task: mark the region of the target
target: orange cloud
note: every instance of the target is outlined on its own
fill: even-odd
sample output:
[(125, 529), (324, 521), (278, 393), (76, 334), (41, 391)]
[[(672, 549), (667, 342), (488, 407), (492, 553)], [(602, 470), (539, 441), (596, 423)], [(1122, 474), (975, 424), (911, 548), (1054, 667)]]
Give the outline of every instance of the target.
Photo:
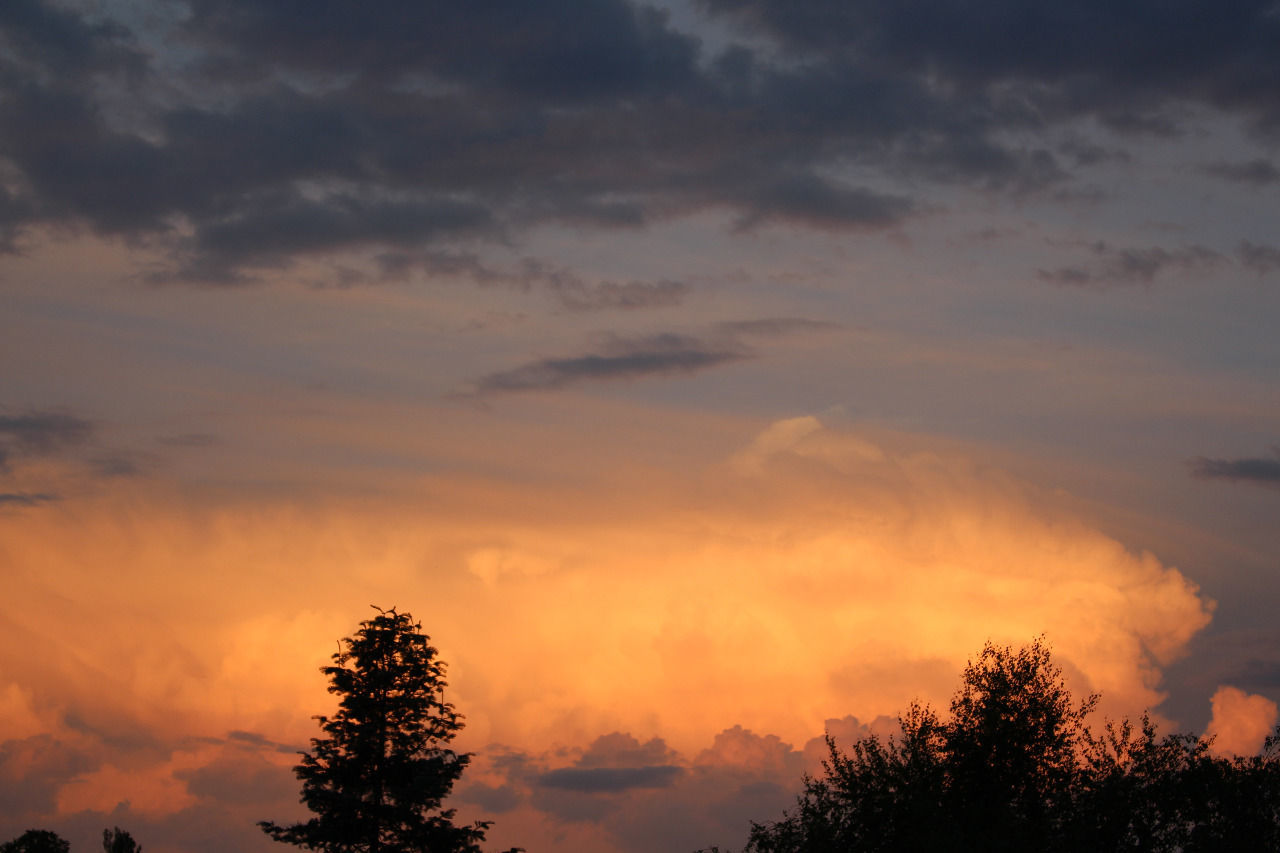
[[(110, 799), (176, 815), (210, 802), (226, 748), (193, 749), (192, 738), (224, 742), (233, 730), (270, 744), (303, 745), (317, 732), (311, 717), (332, 707), (318, 668), (373, 604), (396, 605), (420, 618), (451, 666), (448, 696), (468, 718), (462, 748), (481, 749), (496, 741), (523, 753), (576, 748), (610, 732), (629, 732), (643, 744), (657, 738), (681, 755), (760, 756), (792, 768), (791, 744), (808, 744), (832, 719), (892, 717), (914, 698), (945, 704), (965, 660), (987, 640), (1020, 643), (1045, 632), (1077, 692), (1102, 691), (1107, 713), (1132, 715), (1160, 703), (1160, 671), (1209, 620), (1212, 606), (1182, 573), (1093, 529), (1048, 494), (953, 452), (912, 449), (803, 418), (772, 425), (714, 461), (677, 470), (626, 467), (598, 476), (519, 486), (454, 475), (426, 478), (394, 495), (356, 501), (253, 495), (213, 501), (147, 480), (121, 485), (110, 492), (0, 517), (0, 567), (11, 586), (0, 616), (12, 641), (0, 650), (0, 710), (22, 735), (92, 740), (94, 763), (66, 770), (56, 799), (63, 811), (108, 809)], [(666, 788), (635, 789), (662, 801)], [(287, 782), (287, 760), (270, 759)], [(497, 776), (489, 803), (502, 803)]]
[(1225, 685), (1219, 687), (1211, 698), (1212, 716), (1206, 730), (1206, 736), (1214, 737), (1213, 752), (1219, 756), (1248, 755), (1256, 754), (1262, 747), (1265, 739), (1273, 730), (1276, 725), (1278, 714), (1277, 704), (1261, 695), (1248, 694), (1237, 688)]

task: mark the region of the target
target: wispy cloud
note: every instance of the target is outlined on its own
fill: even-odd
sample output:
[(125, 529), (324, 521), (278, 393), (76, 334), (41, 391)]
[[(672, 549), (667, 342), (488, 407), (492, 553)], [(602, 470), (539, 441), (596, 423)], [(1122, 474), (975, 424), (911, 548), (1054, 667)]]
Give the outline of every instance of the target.
[(1275, 269), (1280, 268), (1280, 248), (1265, 244), (1256, 244), (1249, 241), (1242, 241), (1238, 249), (1238, 255), (1243, 266), (1261, 275), (1269, 273)]
[(40, 456), (51, 455), (68, 448), (83, 444), (91, 438), (94, 428), (91, 422), (66, 412), (45, 412), (35, 411), (20, 415), (0, 416), (0, 472), (7, 470), (11, 459), (20, 456)]
[(471, 391), (460, 396), (479, 396), (524, 391), (549, 391), (588, 381), (629, 380), (647, 377), (689, 374), (731, 363), (757, 357), (758, 353), (747, 341), (753, 338), (769, 338), (829, 331), (840, 327), (836, 324), (803, 318), (765, 318), (718, 323), (704, 336), (669, 332), (637, 337), (606, 337), (593, 349), (577, 355), (534, 360), (511, 369), (488, 374), (475, 382)]
[(59, 495), (47, 493), (11, 492), (9, 493), (0, 493), (0, 506), (9, 505), (9, 506), (28, 507), (36, 506), (46, 503), (59, 500)]
[(1273, 457), (1233, 458), (1235, 459), (1198, 457), (1189, 461), (1192, 476), (1201, 479), (1218, 479), (1248, 483), (1280, 489), (1280, 446), (1272, 449)]
[(533, 258), (525, 258), (513, 269), (503, 269), (483, 261), (476, 254), (467, 252), (430, 251), (415, 253), (407, 252), (385, 253), (376, 258), (381, 280), (405, 280), (417, 271), (429, 277), (463, 278), (483, 286), (504, 286), (522, 290), (540, 289), (552, 295), (565, 308), (575, 311), (630, 310), (664, 307), (680, 304), (690, 291), (690, 285), (675, 280), (641, 281), (591, 280), (572, 269)]
[(1215, 162), (1202, 167), (1205, 173), (1229, 181), (1257, 186), (1264, 186), (1280, 180), (1280, 171), (1270, 160), (1262, 158), (1243, 162)]
[(637, 338), (615, 338), (608, 340), (596, 350), (574, 356), (536, 360), (509, 370), (488, 374), (475, 382), (475, 393), (480, 394), (554, 390), (585, 381), (624, 380), (653, 376), (690, 373), (752, 357), (752, 352), (733, 341), (713, 341), (685, 335), (667, 333)]
[(1186, 271), (1210, 268), (1228, 261), (1220, 253), (1200, 245), (1170, 249), (1157, 246), (1144, 248), (1113, 246), (1103, 241), (1090, 244), (1089, 250), (1096, 260), (1089, 264), (1067, 266), (1052, 270), (1039, 269), (1036, 274), (1043, 281), (1062, 286), (1102, 289), (1114, 286), (1151, 283), (1158, 277), (1170, 271)]

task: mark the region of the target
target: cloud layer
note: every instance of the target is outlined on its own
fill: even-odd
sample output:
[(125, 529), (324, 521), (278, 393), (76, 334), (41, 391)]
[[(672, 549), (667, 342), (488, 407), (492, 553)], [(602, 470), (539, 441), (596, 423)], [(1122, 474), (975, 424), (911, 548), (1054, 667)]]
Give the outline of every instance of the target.
[[(483, 757), (461, 798), (467, 813), (499, 818), (502, 843), (586, 844), (598, 850), (649, 850), (741, 841), (725, 829), (784, 807), (801, 772), (812, 764), (805, 745), (847, 714), (866, 721), (897, 713), (913, 698), (945, 704), (965, 660), (987, 639), (1017, 643), (1046, 632), (1078, 693), (1101, 691), (1108, 714), (1134, 714), (1161, 702), (1160, 672), (1208, 621), (1211, 606), (1182, 574), (1083, 525), (1045, 495), (954, 455), (899, 448), (802, 418), (775, 424), (713, 469), (578, 487), (503, 490), (448, 477), (425, 485), (426, 511), (273, 501), (221, 506), (172, 500), (155, 482), (135, 482), (111, 501), (77, 500), (6, 519), (0, 560), (22, 606), (2, 612), (10, 642), (4, 661), (7, 772), (45, 781), (15, 790), (11, 822), (73, 827), (109, 820), (172, 837), (175, 850), (205, 850), (198, 827), (226, 823), (239, 850), (259, 849), (251, 821), (294, 815), (288, 744), (304, 744), (330, 701), (317, 672), (333, 642), (368, 614), (354, 602), (392, 603), (421, 617), (451, 666), (449, 695), (469, 720), (464, 745)], [(867, 731), (857, 722), (835, 725), (845, 737)]]
[[(248, 9), (226, 0), (200, 0), (168, 15), (139, 16), (126, 3), (99, 3), (94, 14), (46, 0), (21, 0), (0, 15), (2, 114), (0, 152), (9, 176), (0, 188), (0, 237), (8, 248), (46, 226), (83, 226), (155, 247), (166, 260), (151, 279), (227, 284), (257, 280), (306, 258), (351, 251), (400, 252), (505, 240), (532, 225), (555, 223), (603, 229), (630, 228), (701, 210), (725, 210), (739, 229), (779, 222), (834, 229), (891, 227), (930, 208), (915, 187), (956, 184), (1026, 193), (1069, 182), (1080, 150), (1052, 137), (1069, 123), (1095, 121), (1121, 134), (1178, 134), (1192, 108), (1210, 108), (1238, 116), (1260, 134), (1273, 135), (1280, 119), (1270, 94), (1280, 75), (1272, 46), (1280, 27), (1266, 2), (1240, 2), (1207, 15), (1182, 5), (1084, 2), (1059, 9), (1009, 10), (1002, 3), (903, 5), (868, 0), (842, 5), (709, 0), (700, 4), (705, 31), (679, 29), (667, 13), (621, 0), (459, 8), (398, 0), (356, 13), (336, 0)], [(1269, 161), (1207, 166), (1212, 175), (1256, 184), (1270, 179)]]

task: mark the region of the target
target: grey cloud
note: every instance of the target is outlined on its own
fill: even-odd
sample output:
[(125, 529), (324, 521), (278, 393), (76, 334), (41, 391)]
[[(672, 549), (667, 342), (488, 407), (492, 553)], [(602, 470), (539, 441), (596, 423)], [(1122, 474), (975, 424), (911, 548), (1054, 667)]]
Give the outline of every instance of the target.
[(189, 792), (195, 796), (226, 804), (254, 804), (289, 799), (297, 793), (297, 782), (279, 768), (255, 754), (226, 754), (209, 764), (189, 770), (177, 770), (175, 776), (185, 781)]
[[(837, 4), (784, 0), (706, 0), (707, 11), (748, 28), (753, 46), (731, 45), (716, 53), (655, 9), (623, 0), (451, 3), (392, 0), (371, 6), (336, 0), (247, 4), (230, 0), (192, 0), (189, 14), (143, 38), (106, 3), (93, 17), (51, 0), (13, 0), (0, 10), (0, 156), (14, 179), (0, 189), (0, 248), (14, 249), (26, 228), (82, 225), (172, 253), (170, 269), (156, 278), (206, 284), (238, 284), (302, 258), (349, 250), (430, 252), (484, 240), (510, 244), (527, 228), (554, 222), (596, 228), (632, 227), (709, 209), (725, 210), (740, 229), (782, 223), (822, 229), (891, 228), (925, 209), (914, 195), (936, 181), (1017, 193), (1038, 192), (1070, 180), (1069, 171), (1106, 155), (1081, 144), (1055, 154), (1047, 132), (1084, 117), (1140, 132), (1177, 132), (1186, 102), (1211, 105), (1261, 127), (1280, 127), (1274, 92), (1280, 89), (1280, 22), (1264, 0), (1244, 0), (1205, 12), (1194, 4), (1082, 2), (1064, 5), (866, 0)], [(557, 297), (571, 309), (625, 308), (678, 301), (680, 282), (565, 283)], [(1219, 164), (1223, 175), (1268, 180), (1268, 160), (1252, 164)], [(1138, 257), (1129, 276), (1138, 281), (1151, 260)], [(875, 173), (873, 185), (849, 177)]]
[(912, 211), (913, 205), (908, 198), (877, 193), (860, 188), (842, 186), (811, 175), (798, 175), (779, 180), (749, 194), (750, 203), (736, 225), (740, 230), (749, 230), (762, 222), (775, 220), (794, 221), (818, 227), (829, 228), (857, 226), (882, 227), (900, 222)]
[(1271, 458), (1264, 457), (1231, 459), (1198, 457), (1189, 461), (1192, 476), (1201, 479), (1220, 479), (1235, 482), (1241, 482), (1274, 488), (1280, 488), (1280, 447), (1275, 447)]
[(752, 320), (723, 322), (716, 326), (719, 330), (732, 335), (740, 335), (770, 337), (831, 331), (840, 328), (840, 324), (824, 321), (820, 321), (804, 318), (765, 318)]
[(1269, 273), (1275, 269), (1280, 268), (1280, 249), (1274, 246), (1243, 241), (1238, 248), (1238, 254), (1241, 264), (1247, 268), (1261, 275)]
[(1221, 254), (1200, 245), (1171, 250), (1160, 247), (1138, 248), (1124, 248), (1114, 247), (1104, 242), (1097, 242), (1089, 248), (1098, 261), (1090, 265), (1061, 267), (1055, 270), (1040, 270), (1036, 273), (1040, 279), (1056, 285), (1099, 288), (1128, 284), (1149, 284), (1159, 275), (1169, 270), (1192, 270), (1215, 266), (1226, 260)]
[(792, 335), (826, 332), (839, 328), (838, 324), (795, 317), (729, 321), (715, 325), (709, 335), (702, 337), (683, 334), (666, 333), (634, 338), (607, 337), (591, 352), (575, 356), (535, 360), (511, 369), (489, 374), (475, 381), (470, 397), (511, 392), (556, 390), (589, 380), (626, 380), (652, 376), (687, 374), (755, 357), (758, 353), (743, 340), (751, 338), (774, 338)]
[(12, 492), (7, 493), (0, 493), (0, 506), (32, 507), (60, 500), (60, 496), (50, 493)]
[(507, 286), (522, 290), (541, 289), (553, 295), (562, 306), (572, 311), (630, 310), (666, 307), (680, 304), (691, 289), (686, 283), (671, 280), (615, 282), (611, 281), (589, 281), (573, 270), (527, 257), (513, 270), (502, 270), (485, 263), (474, 253), (428, 252), (423, 254), (401, 253), (385, 253), (377, 259), (383, 278), (404, 279), (415, 269), (420, 269), (429, 276), (448, 276), (465, 278), (483, 286)]
[(94, 769), (99, 762), (84, 751), (46, 734), (20, 739), (0, 741), (0, 815), (31, 814), (50, 814), (55, 811), (57, 791), (67, 782), (79, 774)]
[(123, 453), (96, 456), (88, 461), (91, 469), (96, 476), (103, 478), (122, 478), (139, 476), (144, 474), (152, 461), (137, 454)]
[(170, 435), (158, 436), (154, 440), (159, 444), (171, 447), (177, 447), (194, 448), (216, 446), (219, 442), (218, 436), (208, 433), (193, 432)]
[(643, 377), (690, 373), (750, 357), (751, 353), (737, 343), (709, 341), (679, 334), (661, 334), (648, 337), (631, 339), (617, 338), (608, 340), (598, 351), (570, 357), (541, 359), (509, 370), (489, 374), (475, 382), (475, 392), (480, 395), (511, 392), (555, 390), (585, 381), (634, 379)]
[(1280, 171), (1270, 160), (1262, 159), (1257, 159), (1246, 162), (1219, 162), (1206, 165), (1203, 170), (1208, 174), (1230, 181), (1258, 186), (1268, 185), (1280, 179)]
[(1166, 102), (1192, 98), (1224, 108), (1249, 110), (1259, 121), (1277, 112), (1273, 94), (1280, 72), (1280, 60), (1272, 49), (1280, 33), (1280, 23), (1269, 0), (1246, 0), (1210, 10), (1198, 5), (1139, 1), (1118, 6), (1101, 0), (1033, 5), (1007, 0), (976, 4), (955, 0), (859, 0), (838, 4), (785, 0), (702, 0), (707, 9), (733, 17), (798, 54), (852, 56), (905, 73), (932, 73), (968, 94), (998, 84), (1013, 88), (1044, 114), (1049, 110), (1091, 111), (1110, 103), (1127, 102), (1129, 109), (1103, 112), (1102, 116), (1151, 113)]
[(492, 801), (501, 809), (520, 802), (563, 821), (591, 820), (621, 851), (693, 850), (715, 844), (742, 847), (752, 818), (778, 813), (792, 803), (803, 773), (808, 767), (805, 755), (772, 735), (760, 736), (737, 725), (717, 735), (711, 747), (700, 752), (692, 762), (685, 759), (656, 738), (643, 743), (627, 733), (614, 733), (598, 738), (568, 766), (547, 766), (565, 763), (566, 755), (490, 754), (485, 750), (478, 757), (502, 782), (478, 791), (459, 790), (459, 798), (478, 803)]
[(510, 811), (519, 806), (524, 799), (520, 790), (513, 785), (508, 784), (498, 785), (489, 785), (482, 783), (463, 783), (453, 794), (458, 801), (476, 804), (491, 814), (501, 814)]
[(544, 773), (538, 781), (542, 786), (584, 793), (615, 793), (637, 788), (661, 788), (670, 786), (683, 771), (682, 767), (667, 765), (633, 767), (561, 768)]
[(287, 753), (295, 753), (303, 751), (299, 746), (285, 744), (270, 740), (262, 734), (241, 730), (233, 730), (227, 733), (227, 739), (232, 742), (258, 748), (267, 748), (275, 751)]
[(243, 268), (287, 266), (293, 256), (373, 244), (414, 245), (442, 232), (456, 233), (481, 231), (491, 225), (491, 216), (482, 206), (454, 199), (368, 200), (341, 194), (313, 200), (291, 192), (260, 200), (254, 208), (203, 225), (188, 243), (187, 258), (181, 268), (152, 276), (153, 280), (175, 279), (211, 283), (233, 283), (244, 280)]
[(94, 428), (91, 422), (67, 413), (57, 412), (30, 412), (22, 415), (0, 416), (0, 471), (7, 470), (9, 460), (16, 456), (37, 456), (50, 455), (71, 447), (85, 443), (92, 436)]

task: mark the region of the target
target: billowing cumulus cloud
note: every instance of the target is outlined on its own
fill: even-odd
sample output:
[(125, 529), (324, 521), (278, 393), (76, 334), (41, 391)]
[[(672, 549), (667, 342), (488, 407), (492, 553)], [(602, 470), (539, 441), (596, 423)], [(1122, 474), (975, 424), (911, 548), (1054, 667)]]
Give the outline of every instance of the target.
[[(802, 770), (815, 766), (824, 727), (841, 739), (886, 730), (911, 699), (945, 704), (965, 661), (987, 640), (1020, 643), (1045, 632), (1077, 693), (1099, 691), (1111, 716), (1159, 707), (1161, 671), (1208, 621), (1211, 605), (1181, 573), (1088, 527), (1048, 495), (956, 455), (914, 445), (919, 440), (833, 429), (814, 417), (774, 423), (702, 471), (619, 472), (596, 484), (504, 488), (451, 475), (420, 482), (422, 507), (266, 498), (215, 505), (178, 498), (153, 481), (120, 481), (112, 498), (65, 500), (21, 521), (0, 516), (0, 565), (12, 583), (0, 691), (44, 757), (44, 781), (0, 832), (34, 822), (64, 827), (124, 807), (139, 830), (178, 821), (284, 819), (293, 813), (287, 744), (304, 745), (331, 702), (317, 669), (373, 603), (401, 606), (422, 619), (451, 666), (448, 696), (468, 718), (462, 746), (482, 753), (459, 798), (464, 815), (499, 817), (503, 843), (587, 844), (598, 850), (647, 850), (741, 841), (723, 832), (786, 807)], [(240, 790), (258, 791), (263, 799), (252, 805)], [(34, 748), (10, 741), (7, 755)]]
[(1246, 693), (1236, 687), (1222, 686), (1211, 697), (1212, 716), (1205, 734), (1214, 738), (1213, 752), (1226, 756), (1255, 754), (1260, 750), (1266, 737), (1272, 733), (1277, 721), (1277, 704), (1264, 696)]

